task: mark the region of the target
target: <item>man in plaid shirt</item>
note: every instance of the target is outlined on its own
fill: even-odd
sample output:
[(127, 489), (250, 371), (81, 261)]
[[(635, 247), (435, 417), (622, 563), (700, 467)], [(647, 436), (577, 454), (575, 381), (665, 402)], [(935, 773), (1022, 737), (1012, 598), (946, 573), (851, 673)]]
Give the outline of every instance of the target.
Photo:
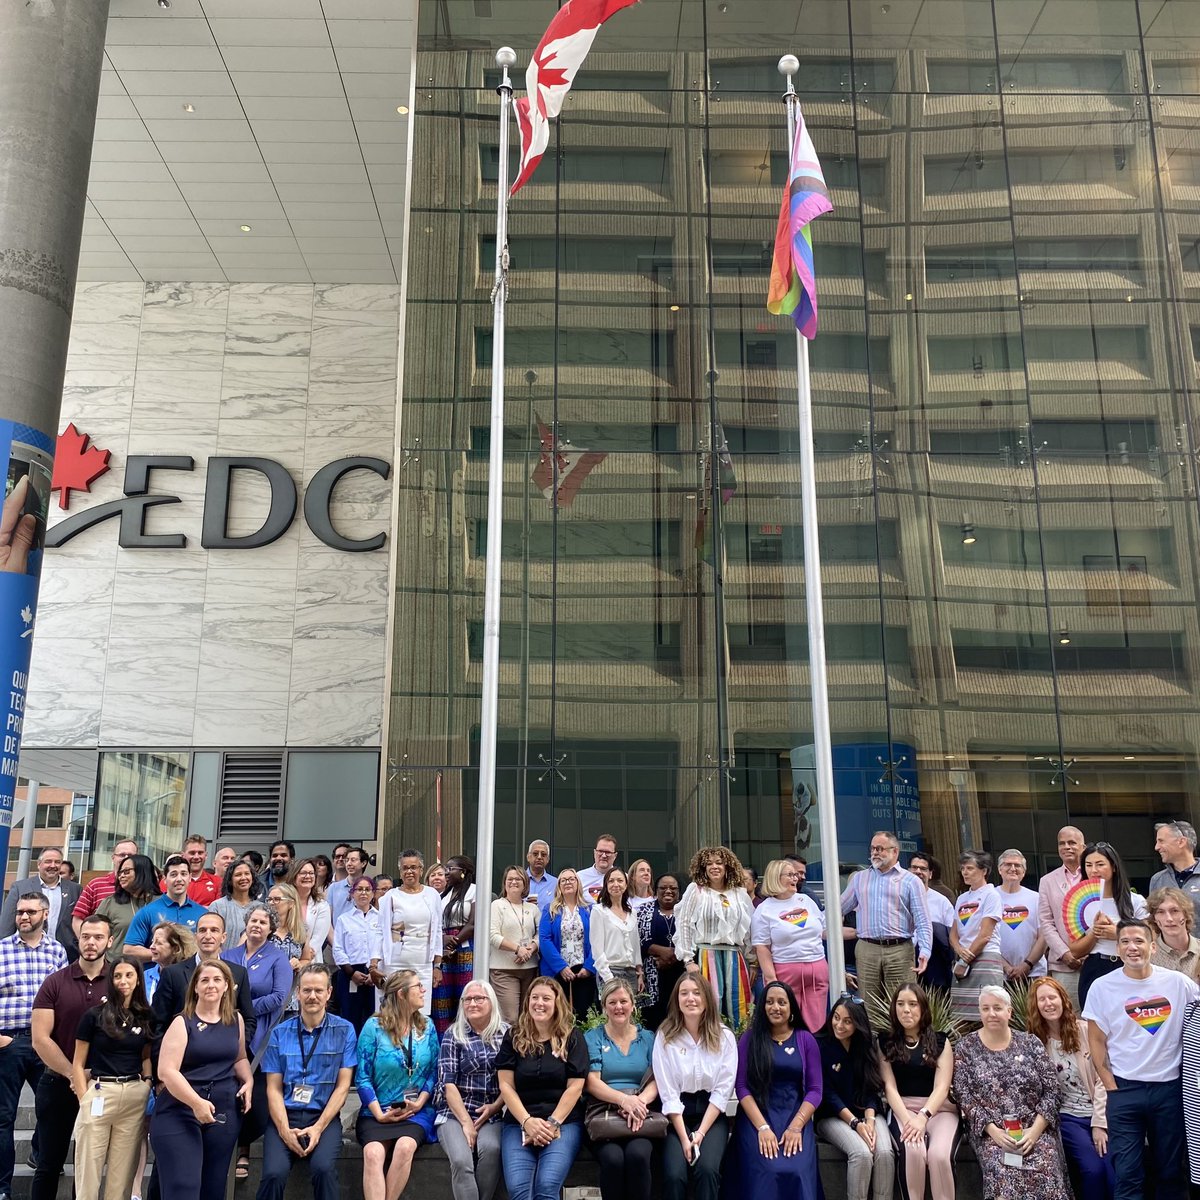
[(19, 898), (16, 911), (17, 933), (0, 940), (0, 1200), (7, 1200), (11, 1193), (15, 1154), (13, 1133), (21, 1088), (27, 1082), (34, 1091), (44, 1068), (32, 1046), (31, 1025), (34, 1000), (43, 981), (52, 973), (67, 965), (66, 951), (45, 930), (50, 904), (42, 893), (35, 892)]

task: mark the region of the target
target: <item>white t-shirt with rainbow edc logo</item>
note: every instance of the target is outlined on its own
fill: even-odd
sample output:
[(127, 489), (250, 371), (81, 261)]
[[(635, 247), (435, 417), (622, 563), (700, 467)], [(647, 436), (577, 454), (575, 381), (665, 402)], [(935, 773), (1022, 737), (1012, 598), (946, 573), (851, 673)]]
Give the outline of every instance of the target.
[(824, 959), (825, 949), (822, 938), (825, 922), (820, 906), (808, 895), (801, 893), (789, 898), (768, 898), (755, 908), (751, 928), (751, 944), (769, 946), (772, 960), (777, 963), (797, 963), (818, 961)]
[(1200, 998), (1200, 987), (1183, 973), (1155, 966), (1147, 979), (1132, 978), (1121, 968), (1095, 981), (1089, 991), (1083, 1017), (1096, 1024), (1106, 1035), (1110, 1069), (1115, 1076), (1141, 1082), (1171, 1082), (1180, 1076), (1183, 1023), (1187, 1005)]

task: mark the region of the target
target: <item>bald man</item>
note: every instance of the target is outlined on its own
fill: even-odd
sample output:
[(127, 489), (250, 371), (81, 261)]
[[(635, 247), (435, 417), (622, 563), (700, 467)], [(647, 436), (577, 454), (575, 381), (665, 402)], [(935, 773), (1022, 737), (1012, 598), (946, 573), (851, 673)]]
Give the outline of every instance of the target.
[(1063, 901), (1068, 891), (1082, 879), (1081, 857), (1086, 841), (1084, 833), (1076, 827), (1067, 826), (1059, 830), (1056, 843), (1063, 866), (1048, 873), (1039, 881), (1038, 920), (1039, 932), (1046, 943), (1049, 972), (1068, 992), (1078, 1013), (1079, 1010), (1078, 977), (1083, 960), (1072, 955), (1069, 948), (1070, 941), (1063, 918)]

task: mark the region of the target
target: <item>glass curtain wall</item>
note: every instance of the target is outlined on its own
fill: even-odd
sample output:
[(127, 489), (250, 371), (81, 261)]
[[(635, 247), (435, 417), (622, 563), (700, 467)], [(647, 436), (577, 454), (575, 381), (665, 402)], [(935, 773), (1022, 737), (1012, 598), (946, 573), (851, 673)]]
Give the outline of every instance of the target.
[[(830, 700), (844, 863), (860, 862), (873, 827), (953, 861), (962, 845), (1023, 848), (1034, 875), (1056, 864), (1054, 833), (1067, 820), (1122, 847), (1138, 880), (1155, 870), (1152, 822), (1194, 812), (1198, 778), (1196, 362), (1200, 333), (1200, 6), (1185, 0), (922, 0), (735, 3), (645, 0), (605, 26), (570, 95), (536, 176), (511, 203), (503, 510), (504, 570), (496, 864), (520, 860), (531, 837), (550, 840), (553, 864), (587, 863), (597, 833), (615, 834), (623, 857), (678, 867), (699, 845), (724, 839), (753, 864), (795, 848), (817, 857), (798, 461), (794, 331), (763, 308), (787, 153), (778, 56), (799, 55), (798, 89), (836, 209), (813, 229), (822, 329), (811, 350)], [(421, 0), (402, 416), (401, 493), (385, 854), (412, 843), (432, 857), (475, 848), (498, 125), (494, 49), (512, 44), (525, 65), (556, 5)]]

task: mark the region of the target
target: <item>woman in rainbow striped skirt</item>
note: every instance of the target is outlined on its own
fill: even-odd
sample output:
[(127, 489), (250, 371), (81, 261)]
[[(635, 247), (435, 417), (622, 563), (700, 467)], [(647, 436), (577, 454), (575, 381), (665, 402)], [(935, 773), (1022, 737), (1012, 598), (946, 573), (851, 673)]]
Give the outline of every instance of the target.
[(713, 987), (720, 1013), (729, 1020), (735, 1030), (741, 1027), (751, 1003), (750, 979), (746, 960), (751, 951), (750, 933), (753, 910), (749, 896), (743, 886), (743, 869), (737, 857), (726, 846), (702, 847), (692, 858), (689, 870), (691, 881), (676, 909), (675, 953), (689, 973), (701, 975)]

